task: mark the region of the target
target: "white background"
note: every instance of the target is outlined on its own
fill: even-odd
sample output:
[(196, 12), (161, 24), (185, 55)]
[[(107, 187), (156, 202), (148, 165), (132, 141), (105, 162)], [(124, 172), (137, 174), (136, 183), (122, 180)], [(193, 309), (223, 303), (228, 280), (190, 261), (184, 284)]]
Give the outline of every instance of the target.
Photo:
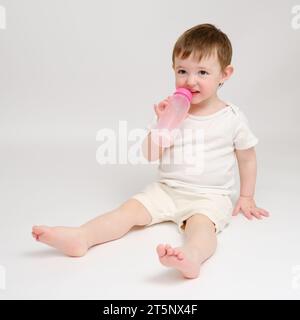
[[(299, 1), (213, 1), (187, 0), (149, 1), (43, 0), (0, 0), (0, 4), (6, 8), (6, 30), (0, 29), (0, 263), (6, 270), (6, 290), (0, 290), (0, 299), (88, 298), (95, 299), (209, 299), (213, 298), (262, 299), (298, 299), (300, 295), (300, 279), (293, 271), (300, 265), (299, 236), (299, 121), (300, 29), (292, 29), (292, 9)], [(260, 140), (257, 147), (258, 167), (256, 198), (257, 205), (271, 212), (271, 218), (261, 221), (248, 221), (240, 215), (219, 237), (219, 245), (216, 255), (204, 265), (201, 275), (197, 280), (183, 280), (177, 272), (162, 268), (156, 256), (155, 247), (159, 242), (180, 245), (183, 240), (173, 223), (165, 223), (145, 229), (136, 229), (123, 238), (92, 249), (83, 259), (67, 258), (56, 251), (33, 241), (31, 237), (31, 225), (39, 224), (76, 226), (99, 214), (111, 210), (139, 191), (156, 177), (156, 165), (99, 165), (96, 161), (96, 152), (99, 145), (95, 135), (102, 128), (118, 128), (118, 120), (127, 120), (129, 128), (145, 127), (153, 117), (153, 105), (172, 93), (174, 89), (174, 77), (171, 67), (171, 56), (174, 43), (185, 30), (199, 23), (212, 23), (226, 33), (233, 43), (235, 74), (220, 90), (220, 97), (239, 106), (247, 116), (253, 131)]]

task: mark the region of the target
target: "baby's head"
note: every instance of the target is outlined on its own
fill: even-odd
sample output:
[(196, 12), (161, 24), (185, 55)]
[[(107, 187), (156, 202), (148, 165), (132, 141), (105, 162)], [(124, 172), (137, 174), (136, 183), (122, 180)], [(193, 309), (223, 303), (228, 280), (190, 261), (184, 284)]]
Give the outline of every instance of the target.
[(224, 33), (211, 24), (200, 24), (184, 32), (178, 39), (174, 46), (172, 57), (173, 67), (175, 73), (176, 87), (184, 87), (194, 92), (199, 91), (193, 95), (192, 104), (197, 104), (216, 95), (218, 89), (230, 77), (233, 72), (233, 67), (231, 66), (232, 48), (230, 41)]

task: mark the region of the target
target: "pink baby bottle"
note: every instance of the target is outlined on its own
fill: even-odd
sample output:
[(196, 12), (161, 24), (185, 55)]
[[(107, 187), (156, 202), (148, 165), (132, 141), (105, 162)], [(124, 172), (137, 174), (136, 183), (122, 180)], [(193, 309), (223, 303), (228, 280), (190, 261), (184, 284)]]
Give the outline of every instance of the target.
[(172, 142), (172, 136), (173, 138), (172, 130), (178, 128), (182, 121), (186, 118), (190, 105), (192, 98), (192, 93), (188, 89), (184, 88), (177, 88), (173, 95), (170, 97), (169, 102), (159, 119), (159, 120), (155, 129), (152, 133), (152, 138), (155, 143), (161, 146), (165, 147), (169, 147)]

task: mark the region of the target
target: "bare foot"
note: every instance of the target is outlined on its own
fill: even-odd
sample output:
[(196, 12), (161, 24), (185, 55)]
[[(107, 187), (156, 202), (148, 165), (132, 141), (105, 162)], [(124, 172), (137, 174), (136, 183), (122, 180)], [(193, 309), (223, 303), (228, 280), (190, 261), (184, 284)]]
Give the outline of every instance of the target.
[(189, 248), (181, 247), (173, 248), (169, 245), (159, 244), (156, 249), (160, 261), (164, 266), (168, 267), (172, 267), (179, 270), (183, 275), (184, 277), (193, 279), (198, 277), (202, 260), (200, 258), (199, 254), (195, 251), (194, 251)]
[(32, 231), (32, 235), (36, 240), (44, 243), (57, 249), (65, 254), (69, 256), (75, 257), (79, 257), (84, 255), (88, 251), (88, 246), (86, 238), (81, 228), (65, 227), (57, 227), (37, 226), (33, 226)]

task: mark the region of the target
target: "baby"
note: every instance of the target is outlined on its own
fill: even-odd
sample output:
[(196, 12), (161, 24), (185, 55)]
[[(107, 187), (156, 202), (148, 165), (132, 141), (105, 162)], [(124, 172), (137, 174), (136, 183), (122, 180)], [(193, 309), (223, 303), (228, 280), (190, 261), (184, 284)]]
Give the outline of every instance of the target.
[[(249, 124), (245, 116), (239, 108), (231, 103), (222, 101), (218, 96), (217, 90), (231, 77), (233, 70), (231, 63), (232, 49), (229, 39), (221, 30), (210, 24), (200, 24), (186, 31), (181, 35), (175, 44), (172, 57), (176, 86), (186, 88), (192, 92), (191, 106), (186, 117), (180, 125), (178, 132), (195, 132), (199, 135), (174, 135), (171, 147), (163, 147), (154, 143), (150, 136), (168, 103), (168, 98), (154, 106), (156, 115), (153, 123), (149, 125), (147, 135), (142, 145), (142, 153), (149, 162), (159, 161), (159, 179), (147, 186), (141, 191), (113, 210), (97, 217), (79, 227), (60, 227), (34, 226), (31, 233), (35, 239), (59, 250), (68, 256), (81, 257), (93, 246), (123, 237), (134, 226), (146, 226), (165, 221), (172, 221), (176, 223), (179, 231), (185, 235), (185, 243), (178, 248), (167, 244), (159, 244), (156, 249), (159, 261), (164, 266), (177, 269), (186, 278), (198, 278), (202, 263), (215, 253), (217, 242), (217, 233), (221, 232), (230, 222), (232, 215), (236, 215), (241, 211), (247, 219), (268, 217), (269, 213), (265, 210), (257, 207), (254, 198), (257, 165), (254, 147), (258, 140), (249, 128)], [(190, 147), (190, 150), (202, 150), (194, 162), (174, 161), (182, 147)], [(230, 196), (233, 192), (235, 159), (237, 159), (240, 176), (240, 194), (234, 207)]]

